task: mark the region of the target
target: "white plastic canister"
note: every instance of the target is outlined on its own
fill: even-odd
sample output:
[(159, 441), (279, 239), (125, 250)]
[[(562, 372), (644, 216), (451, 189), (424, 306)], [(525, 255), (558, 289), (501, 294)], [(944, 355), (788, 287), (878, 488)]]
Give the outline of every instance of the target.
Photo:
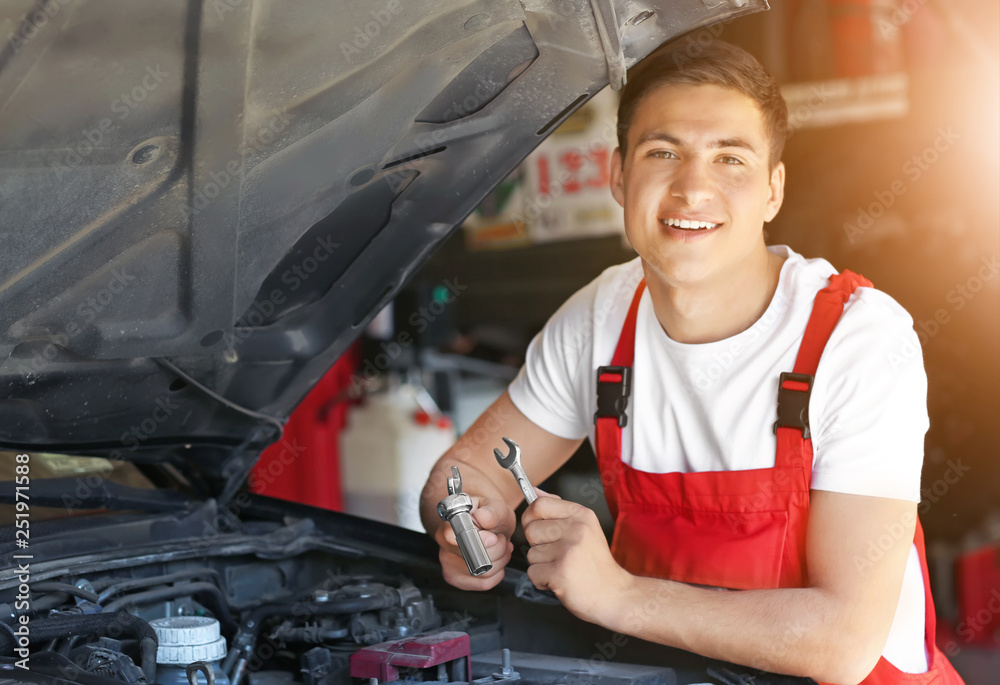
[(427, 415), (415, 397), (419, 389), (404, 383), (396, 388), (367, 396), (365, 402), (349, 410), (347, 426), (341, 435), (341, 467), (345, 506), (348, 513), (402, 526), (417, 531), (424, 531), (419, 516), (419, 495), (434, 463), (457, 439), (454, 425), (445, 417)]
[[(220, 626), (217, 619), (204, 616), (175, 616), (150, 620), (149, 624), (154, 630), (158, 637), (156, 682), (162, 685), (188, 685), (186, 667), (197, 660), (209, 663), (213, 668), (216, 685), (229, 685), (228, 678), (221, 668), (221, 663), (227, 652), (225, 639), (220, 633)], [(199, 670), (197, 682), (201, 685), (207, 685), (207, 677)]]

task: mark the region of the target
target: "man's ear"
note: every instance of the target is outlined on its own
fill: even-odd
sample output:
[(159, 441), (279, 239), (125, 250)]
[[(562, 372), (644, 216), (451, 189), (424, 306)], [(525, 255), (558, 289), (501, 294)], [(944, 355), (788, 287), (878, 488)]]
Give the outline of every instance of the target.
[(769, 222), (776, 216), (782, 205), (784, 194), (785, 170), (783, 162), (779, 162), (771, 173), (769, 185), (770, 195), (766, 205), (764, 218), (765, 222)]
[(610, 187), (612, 195), (618, 204), (624, 207), (623, 174), (623, 162), (620, 148), (616, 147), (613, 153), (610, 164)]

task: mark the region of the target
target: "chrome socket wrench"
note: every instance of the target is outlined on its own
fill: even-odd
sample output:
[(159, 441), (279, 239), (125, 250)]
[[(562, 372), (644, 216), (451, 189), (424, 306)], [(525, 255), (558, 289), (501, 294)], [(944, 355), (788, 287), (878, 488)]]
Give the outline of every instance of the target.
[(478, 576), (490, 570), (493, 565), (486, 550), (474, 521), (470, 513), (473, 507), (472, 498), (467, 494), (462, 492), (462, 482), (460, 472), (457, 466), (451, 466), (452, 475), (447, 481), (449, 495), (439, 502), (437, 510), (441, 518), (450, 524), (456, 536), (457, 543), (471, 575)]

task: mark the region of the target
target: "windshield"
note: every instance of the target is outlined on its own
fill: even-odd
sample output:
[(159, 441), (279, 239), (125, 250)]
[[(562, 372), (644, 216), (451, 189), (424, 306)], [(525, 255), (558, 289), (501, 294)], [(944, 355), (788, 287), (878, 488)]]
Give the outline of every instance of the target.
[[(26, 494), (32, 521), (46, 520), (85, 513), (91, 513), (101, 510), (81, 508), (81, 501), (105, 481), (142, 489), (155, 489), (154, 485), (144, 476), (134, 464), (97, 457), (67, 455), (36, 452), (28, 453), (27, 465), (17, 458), (20, 453), (0, 451), (0, 482), (9, 483), (17, 480), (20, 485), (24, 485), (23, 477), (27, 475), (28, 488), (20, 491)], [(31, 484), (54, 478), (72, 479), (73, 487), (67, 488), (62, 496), (64, 507), (45, 507), (36, 505), (30, 501)], [(0, 503), (0, 525), (11, 525), (15, 521), (16, 503)], [(27, 469), (17, 467), (28, 465)], [(10, 492), (3, 492), (4, 497)]]

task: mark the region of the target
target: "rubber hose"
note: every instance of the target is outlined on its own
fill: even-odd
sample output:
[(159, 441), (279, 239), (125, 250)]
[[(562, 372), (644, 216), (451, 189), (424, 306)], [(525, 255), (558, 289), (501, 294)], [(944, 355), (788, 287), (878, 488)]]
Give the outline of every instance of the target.
[[(314, 602), (310, 605), (313, 610), (310, 614), (319, 616), (357, 613), (378, 610), (391, 607), (400, 603), (400, 596), (396, 590), (391, 589), (384, 592), (367, 597), (356, 597), (338, 600), (334, 599), (324, 602)], [(253, 627), (259, 629), (262, 620), (274, 616), (286, 616), (301, 613), (301, 603), (286, 603), (266, 605), (254, 609), (248, 618), (247, 623), (252, 622)]]
[[(154, 630), (146, 621), (125, 611), (112, 613), (66, 616), (32, 620), (30, 624), (29, 644), (37, 644), (58, 638), (76, 634), (91, 635), (106, 635), (112, 626), (117, 626), (119, 633), (129, 634), (140, 642), (142, 668), (150, 684), (155, 681), (157, 638)], [(0, 654), (11, 655), (15, 653), (16, 644), (11, 635), (4, 631), (0, 635)]]
[[(227, 671), (232, 667), (238, 656), (238, 651), (244, 648), (254, 649), (259, 637), (261, 626), (265, 619), (301, 614), (301, 603), (288, 603), (263, 605), (253, 610), (246, 618), (240, 630), (241, 635), (238, 641), (243, 644), (234, 644), (223, 664), (223, 669)], [(323, 616), (355, 613), (378, 610), (398, 605), (401, 597), (396, 590), (390, 589), (384, 592), (368, 597), (360, 597), (313, 603), (311, 615)]]
[[(391, 589), (369, 597), (359, 597), (313, 603), (311, 615), (320, 616), (358, 613), (383, 609), (398, 605), (401, 597), (396, 590)], [(263, 605), (253, 610), (246, 618), (241, 629), (245, 636), (249, 636), (251, 648), (256, 645), (263, 621), (268, 618), (295, 615), (301, 615), (301, 603), (290, 603)]]
[(137, 606), (179, 597), (200, 594), (210, 599), (202, 602), (215, 616), (219, 621), (226, 637), (232, 637), (237, 627), (229, 609), (227, 601), (218, 587), (211, 583), (203, 582), (181, 584), (124, 596), (108, 604), (103, 608), (108, 612), (117, 611), (129, 606)]
[(118, 578), (101, 590), (99, 594), (99, 603), (103, 603), (112, 597), (122, 592), (155, 585), (171, 583), (181, 580), (189, 580), (203, 576), (221, 579), (221, 575), (218, 571), (208, 568), (198, 568), (196, 569), (189, 569), (168, 574), (144, 578), (124, 579)]
[(43, 614), (51, 609), (54, 609), (60, 606), (70, 598), (70, 594), (63, 592), (51, 592), (31, 601), (30, 610), (23, 612), (33, 617), (37, 615)]
[(65, 593), (94, 603), (98, 603), (98, 594), (73, 585), (65, 583), (50, 581), (44, 581), (30, 585), (32, 592), (56, 592)]
[(151, 685), (155, 682), (155, 678), (157, 666), (158, 639), (155, 635), (155, 631), (152, 637), (147, 636), (142, 638), (140, 645), (141, 662), (140, 666), (147, 677), (147, 682)]

